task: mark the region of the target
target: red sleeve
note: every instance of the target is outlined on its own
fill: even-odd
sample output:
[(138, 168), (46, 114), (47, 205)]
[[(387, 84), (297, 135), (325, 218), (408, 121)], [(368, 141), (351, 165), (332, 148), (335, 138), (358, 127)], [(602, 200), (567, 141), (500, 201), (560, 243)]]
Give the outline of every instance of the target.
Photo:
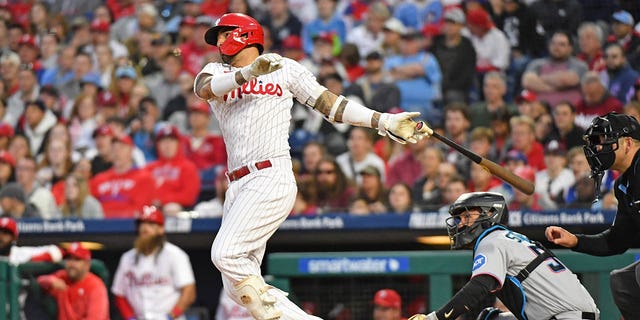
[[(96, 276), (91, 284), (92, 288), (90, 297), (87, 297), (88, 304), (87, 314), (88, 316), (85, 320), (100, 320), (109, 319), (109, 304), (107, 292), (106, 288), (103, 282)], [(133, 311), (131, 310), (132, 314), (129, 318), (133, 316)]]
[(49, 291), (51, 289), (51, 285), (53, 281), (56, 277), (53, 275), (42, 275), (37, 278), (38, 283), (45, 291)]
[(124, 319), (129, 319), (134, 317), (135, 315), (133, 309), (126, 299), (125, 297), (121, 296), (115, 295), (114, 300), (114, 302), (119, 311), (121, 315)]
[(180, 175), (178, 179), (171, 181), (166, 181), (157, 192), (163, 195), (162, 198), (163, 203), (174, 202), (178, 203), (184, 206), (190, 206), (194, 205), (200, 192), (201, 182), (196, 166), (187, 159), (183, 158), (180, 164)]

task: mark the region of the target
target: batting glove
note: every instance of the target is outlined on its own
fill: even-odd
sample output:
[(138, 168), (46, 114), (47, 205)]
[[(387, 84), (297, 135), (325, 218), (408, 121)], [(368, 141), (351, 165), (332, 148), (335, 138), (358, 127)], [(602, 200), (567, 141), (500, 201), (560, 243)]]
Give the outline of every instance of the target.
[(408, 142), (415, 143), (420, 140), (431, 135), (433, 131), (423, 122), (417, 123), (412, 119), (420, 115), (420, 112), (401, 112), (403, 113), (394, 114), (384, 113), (382, 114), (379, 122), (378, 133), (383, 136), (388, 134), (391, 139), (399, 143), (404, 144)]
[(416, 314), (409, 318), (408, 320), (439, 320), (435, 314), (435, 312), (433, 312), (427, 315), (421, 314)]
[(260, 55), (251, 65), (244, 67), (241, 71), (243, 76), (247, 81), (259, 76), (267, 74), (279, 70), (282, 66), (282, 56), (275, 53), (267, 53), (269, 54)]

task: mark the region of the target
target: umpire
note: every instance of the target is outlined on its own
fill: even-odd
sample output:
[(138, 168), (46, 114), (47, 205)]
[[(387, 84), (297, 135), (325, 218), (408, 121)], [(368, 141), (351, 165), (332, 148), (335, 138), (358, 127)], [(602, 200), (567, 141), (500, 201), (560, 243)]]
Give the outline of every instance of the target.
[[(596, 235), (573, 234), (560, 227), (554, 226), (547, 227), (545, 234), (548, 240), (558, 245), (570, 248), (575, 251), (598, 256), (608, 256), (622, 253), (632, 246), (640, 233), (640, 151), (640, 125), (636, 119), (631, 116), (613, 113), (609, 113), (594, 119), (584, 135), (585, 144), (584, 151), (592, 171), (592, 176), (596, 183), (596, 194), (600, 188), (600, 184), (604, 170), (611, 169), (619, 171), (621, 175), (614, 183), (614, 194), (619, 203), (614, 223), (606, 230)], [(640, 319), (640, 305), (638, 301), (640, 294), (640, 260), (622, 269), (614, 270), (610, 273), (610, 284), (614, 300), (625, 319)]]

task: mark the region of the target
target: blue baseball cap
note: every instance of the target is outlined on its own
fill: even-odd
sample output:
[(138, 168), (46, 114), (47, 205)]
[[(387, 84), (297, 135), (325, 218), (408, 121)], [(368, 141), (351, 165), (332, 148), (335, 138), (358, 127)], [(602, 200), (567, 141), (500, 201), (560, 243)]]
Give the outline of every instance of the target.
[(121, 66), (120, 68), (119, 66), (115, 73), (116, 78), (120, 78), (125, 77), (132, 79), (137, 79), (137, 74), (134, 68), (130, 66)]
[(623, 10), (622, 10), (615, 12), (613, 15), (614, 22), (618, 22), (624, 24), (633, 26), (634, 24), (634, 19), (632, 15), (628, 12)]
[(100, 80), (100, 75), (96, 73), (88, 73), (84, 76), (83, 76), (80, 82), (82, 84), (84, 84), (89, 83), (94, 85), (99, 88), (102, 88), (101, 79)]

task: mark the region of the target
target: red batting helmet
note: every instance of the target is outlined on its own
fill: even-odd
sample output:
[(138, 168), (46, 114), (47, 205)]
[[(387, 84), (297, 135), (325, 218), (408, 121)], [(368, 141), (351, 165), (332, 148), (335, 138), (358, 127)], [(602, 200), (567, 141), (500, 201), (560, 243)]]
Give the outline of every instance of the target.
[(239, 13), (228, 13), (223, 15), (216, 21), (214, 26), (205, 33), (205, 42), (211, 45), (217, 46), (218, 33), (224, 29), (233, 30), (232, 34), (220, 45), (219, 49), (222, 54), (231, 56), (236, 54), (241, 50), (248, 46), (253, 44), (257, 45), (260, 54), (262, 54), (264, 47), (264, 33), (260, 24), (253, 18), (247, 15)]
[(148, 222), (157, 224), (164, 227), (164, 217), (161, 211), (157, 207), (149, 205), (150, 206), (144, 206), (140, 215), (136, 218), (136, 223), (144, 222)]
[(4, 230), (9, 232), (10, 233), (16, 238), (18, 237), (18, 230), (16, 222), (14, 219), (7, 217), (4, 217), (0, 218), (0, 230)]

